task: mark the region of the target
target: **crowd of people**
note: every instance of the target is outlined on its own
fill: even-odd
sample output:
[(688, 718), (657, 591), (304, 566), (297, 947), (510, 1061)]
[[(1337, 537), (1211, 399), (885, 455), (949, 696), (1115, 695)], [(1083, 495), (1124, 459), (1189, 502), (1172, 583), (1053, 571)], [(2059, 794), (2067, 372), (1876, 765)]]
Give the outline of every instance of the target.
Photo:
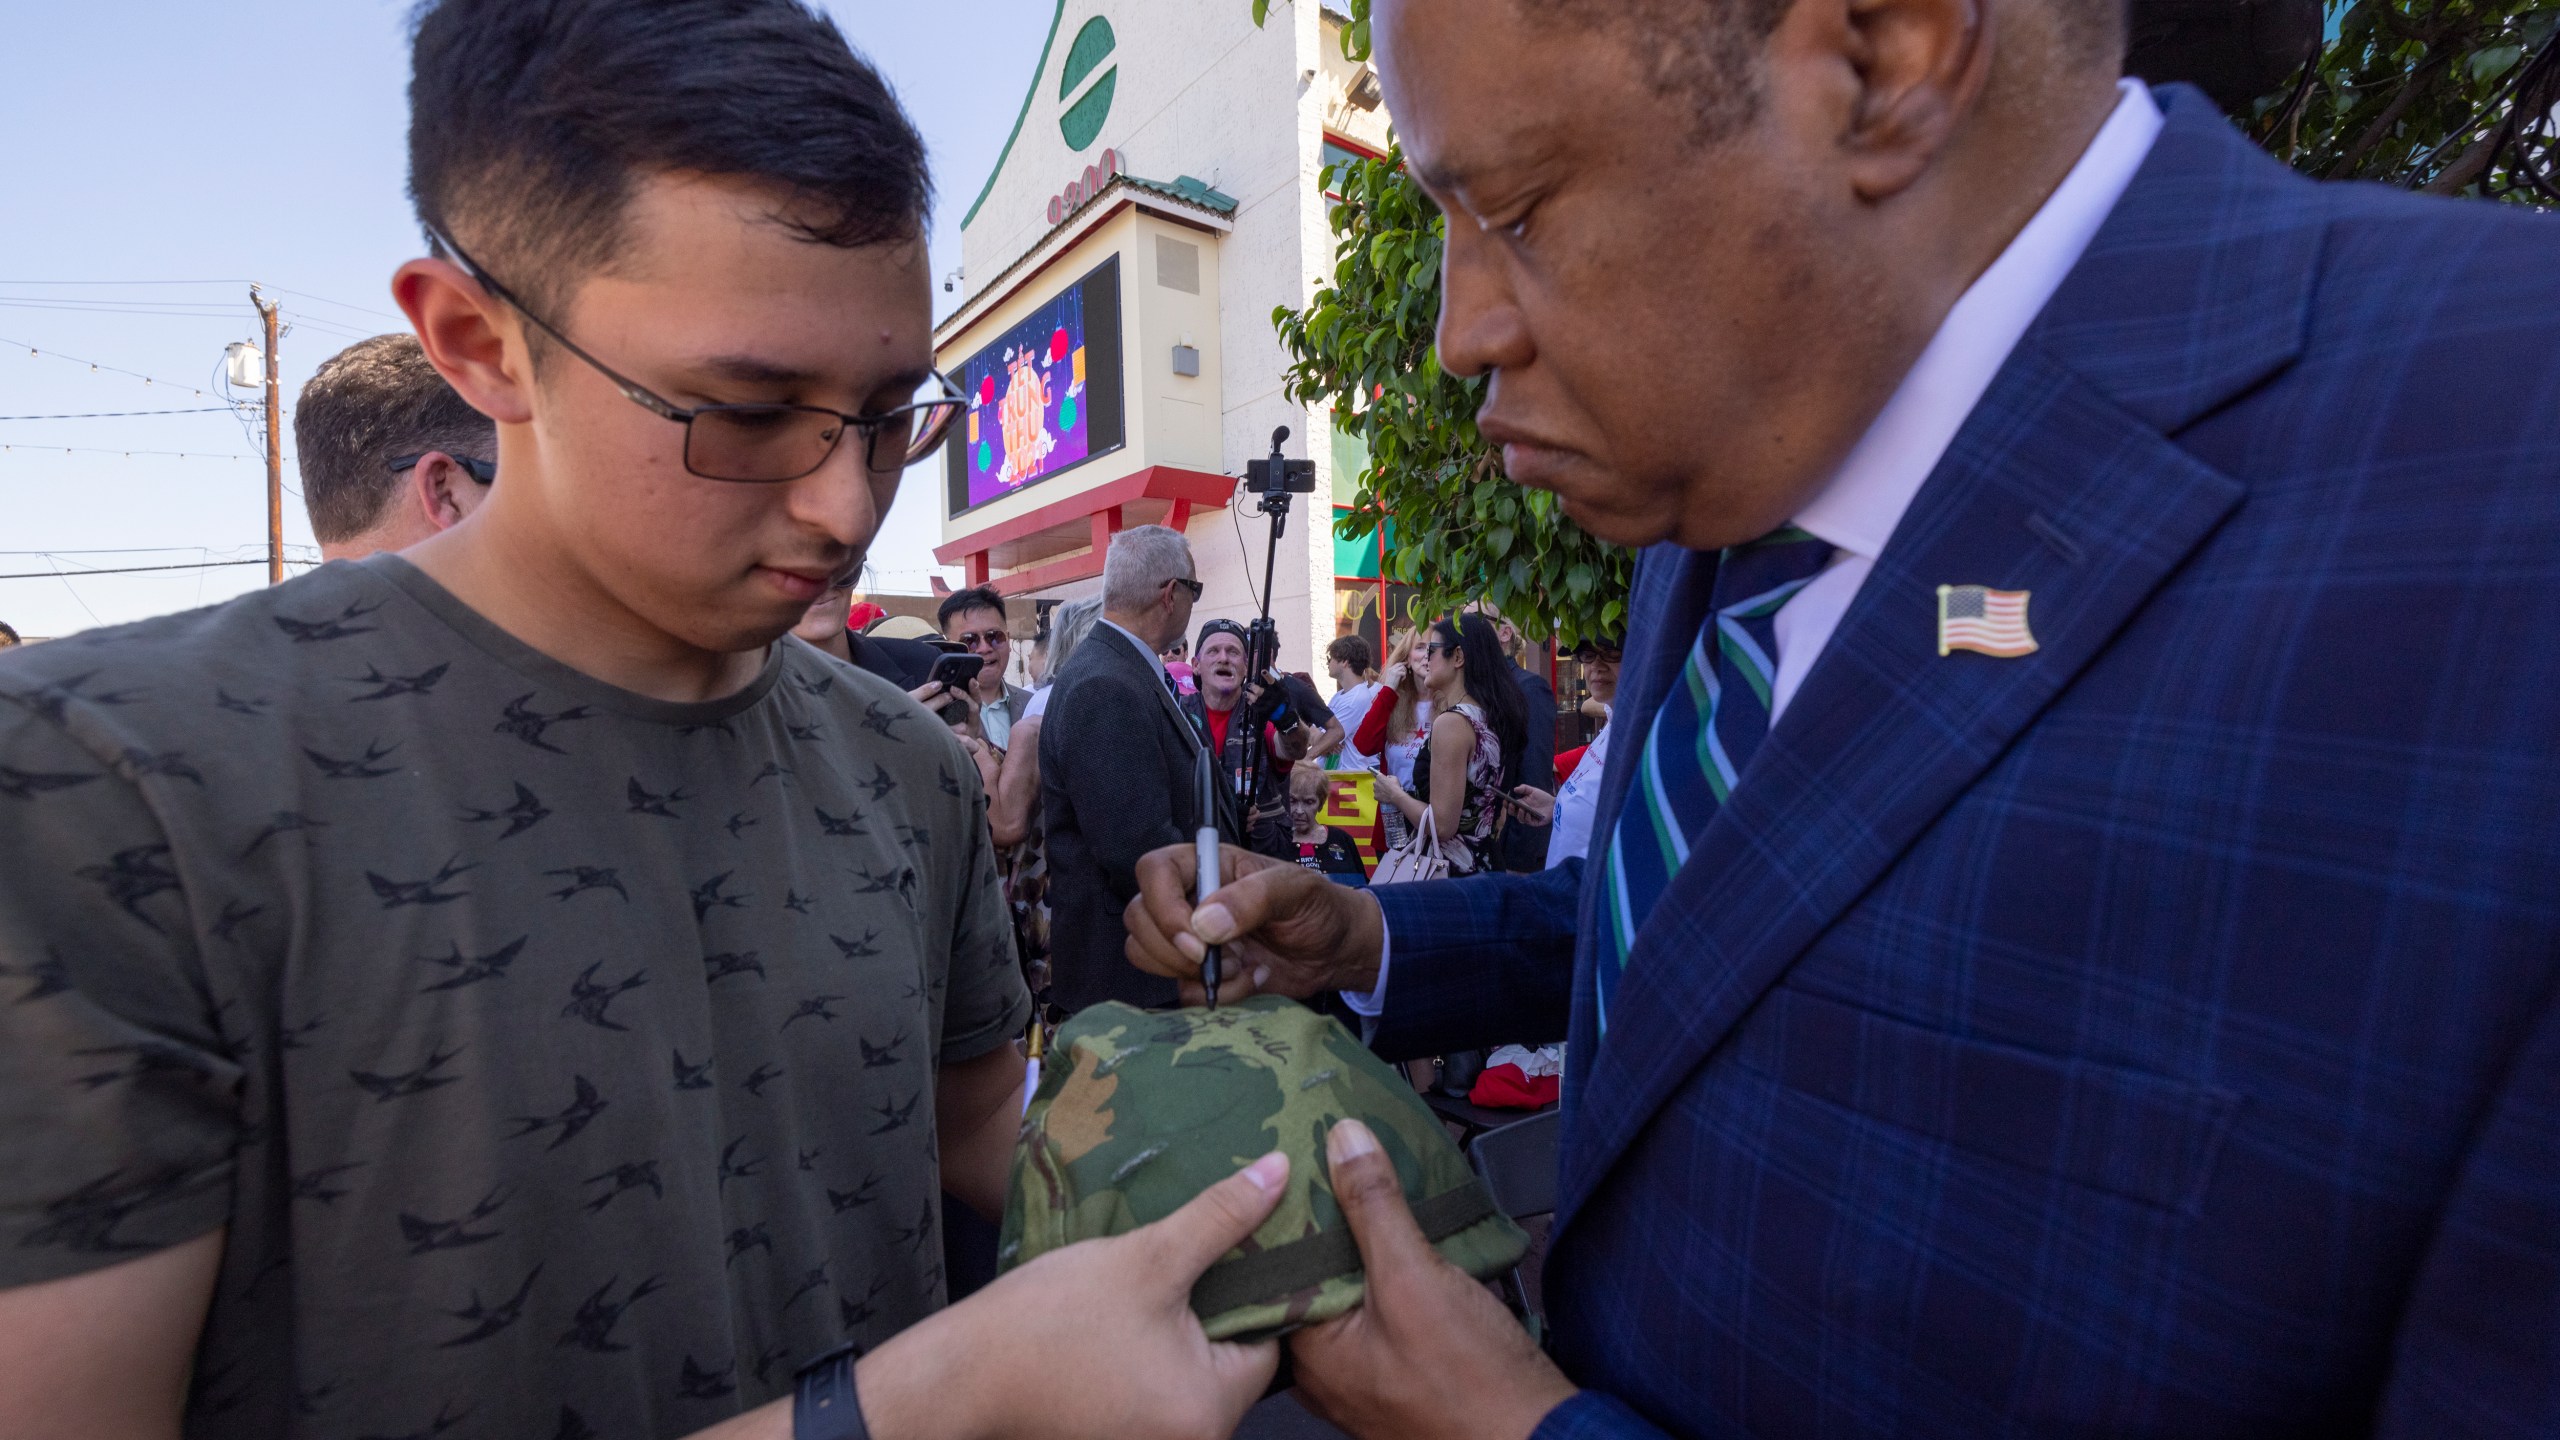
[[(2122, 79), (2122, 12), (2107, 0), (1375, 4), (1378, 70), (1414, 177), (1448, 216), (1438, 365), (1489, 385), (1481, 435), (1600, 539), (1641, 551), (1625, 630), (1578, 649), (1590, 742), (1559, 755), (1557, 696), (1514, 625), (1481, 605), (1288, 656), (1208, 596), (1184, 533), (1146, 524), (1113, 535), (1093, 593), (1022, 634), (997, 590), (951, 593), (928, 623), (857, 612), (853, 588), (903, 474), (947, 440), (964, 399), (932, 366), (925, 149), (885, 82), (822, 15), (792, 0), (430, 0), (414, 16), (409, 187), (428, 249), (391, 279), (411, 332), (363, 341), (319, 368), (295, 412), (303, 492), (328, 564), (230, 604), (25, 647), (0, 639), (0, 1435), (798, 1438), (1222, 1436), (1280, 1374), (1343, 1430), (1379, 1436), (2552, 1434), (2560, 1425), (2560, 887), (2553, 629), (2560, 626), (2559, 248), (2547, 218), (2304, 182), (2259, 154), (2193, 91)], [(1027, 1088), (1050, 1025), (1102, 1005), (1287, 1004), (1342, 1016), (1373, 1055), (1464, 1075), (1500, 1045), (1561, 1133), (1540, 1329), (1436, 1252), (1382, 1137), (1351, 1116), (1287, 1137), (1163, 1219), (995, 1272)], [(1193, 1286), (1274, 1214), (1293, 1165), (1318, 1166), (1363, 1302), (1275, 1341), (1210, 1341)], [(1050, 1137), (1091, 1144), (1149, 1091), (1097, 1074), (1094, 1108), (1046, 1119)], [(1628, 386), (1628, 354), (1709, 357)]]

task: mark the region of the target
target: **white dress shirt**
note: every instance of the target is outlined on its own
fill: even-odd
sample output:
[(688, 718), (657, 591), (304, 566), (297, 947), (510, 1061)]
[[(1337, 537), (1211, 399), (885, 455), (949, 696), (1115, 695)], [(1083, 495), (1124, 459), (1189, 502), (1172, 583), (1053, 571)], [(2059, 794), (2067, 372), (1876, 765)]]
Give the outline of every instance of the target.
[(1555, 794), (1549, 844), (1545, 867), (1551, 869), (1587, 854), (1612, 735), (1611, 726), (1605, 722), (1592, 739), (1572, 774), (1560, 785)]
[(1795, 518), (1796, 525), (1837, 548), (1827, 568), (1778, 611), (1773, 621), (1779, 664), (1771, 695), (1771, 725), (1775, 726), (1819, 657), (1912, 501), (2025, 332), (2076, 263), (2142, 164), (2164, 123), (2147, 86), (2128, 78), (2119, 82), (2120, 101), (2065, 179), (1992, 265), (1965, 291), (1889, 400), (1824, 489)]
[[(1771, 725), (1775, 727), (1818, 659), (1913, 500), (2031, 323), (2057, 291), (2138, 171), (2164, 124), (2148, 88), (2135, 79), (2120, 80), (2118, 104), (2057, 188), (1987, 270), (1963, 293), (1870, 427), (1794, 524), (1837, 548), (1825, 570), (1793, 596), (1773, 617), (1779, 665), (1771, 696)], [(1383, 940), (1378, 985), (1365, 995), (1344, 993), (1356, 1013), (1373, 1016), (1383, 1011), (1389, 943)]]

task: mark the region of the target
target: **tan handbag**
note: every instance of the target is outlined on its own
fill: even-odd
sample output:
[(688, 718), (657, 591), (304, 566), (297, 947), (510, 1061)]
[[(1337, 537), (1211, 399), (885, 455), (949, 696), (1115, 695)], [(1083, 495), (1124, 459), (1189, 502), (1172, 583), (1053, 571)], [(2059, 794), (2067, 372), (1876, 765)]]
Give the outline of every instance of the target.
[(1369, 881), (1372, 886), (1447, 878), (1451, 868), (1436, 837), (1436, 817), (1427, 805), (1419, 826), (1412, 828), (1406, 840), (1383, 855)]

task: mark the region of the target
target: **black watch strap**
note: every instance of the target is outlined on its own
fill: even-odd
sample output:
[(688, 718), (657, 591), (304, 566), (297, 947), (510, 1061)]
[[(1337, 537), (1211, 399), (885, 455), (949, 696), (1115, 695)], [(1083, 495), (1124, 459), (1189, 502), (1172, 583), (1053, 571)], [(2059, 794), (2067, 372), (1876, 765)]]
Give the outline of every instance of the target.
[(792, 1428), (793, 1440), (870, 1440), (870, 1433), (863, 1417), (855, 1384), (855, 1362), (862, 1347), (848, 1343), (828, 1351), (809, 1362), (797, 1372)]

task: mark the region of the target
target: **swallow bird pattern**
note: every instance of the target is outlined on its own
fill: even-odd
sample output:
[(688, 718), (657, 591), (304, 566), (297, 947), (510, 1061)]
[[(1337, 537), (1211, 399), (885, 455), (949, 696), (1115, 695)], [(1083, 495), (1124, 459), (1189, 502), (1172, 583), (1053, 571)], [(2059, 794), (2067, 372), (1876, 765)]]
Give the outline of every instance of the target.
[[(536, 654), (389, 555), (328, 567), (221, 607), (32, 647), (0, 665), (0, 1051), (39, 1104), (0, 1135), (15, 1181), (0, 1202), (0, 1288), (112, 1263), (227, 1226), (206, 1333), (270, 1338), (210, 1347), (186, 1412), (190, 1440), (467, 1440), (482, 1433), (594, 1440), (699, 1425), (787, 1394), (795, 1360), (843, 1342), (874, 1346), (942, 1301), (932, 1067), (989, 1053), (1028, 1018), (1004, 903), (983, 862), (986, 824), (958, 743), (891, 683), (786, 641), (747, 689), (699, 706), (637, 698)], [(94, 1112), (132, 1116), (116, 1128), (73, 1123)]]

